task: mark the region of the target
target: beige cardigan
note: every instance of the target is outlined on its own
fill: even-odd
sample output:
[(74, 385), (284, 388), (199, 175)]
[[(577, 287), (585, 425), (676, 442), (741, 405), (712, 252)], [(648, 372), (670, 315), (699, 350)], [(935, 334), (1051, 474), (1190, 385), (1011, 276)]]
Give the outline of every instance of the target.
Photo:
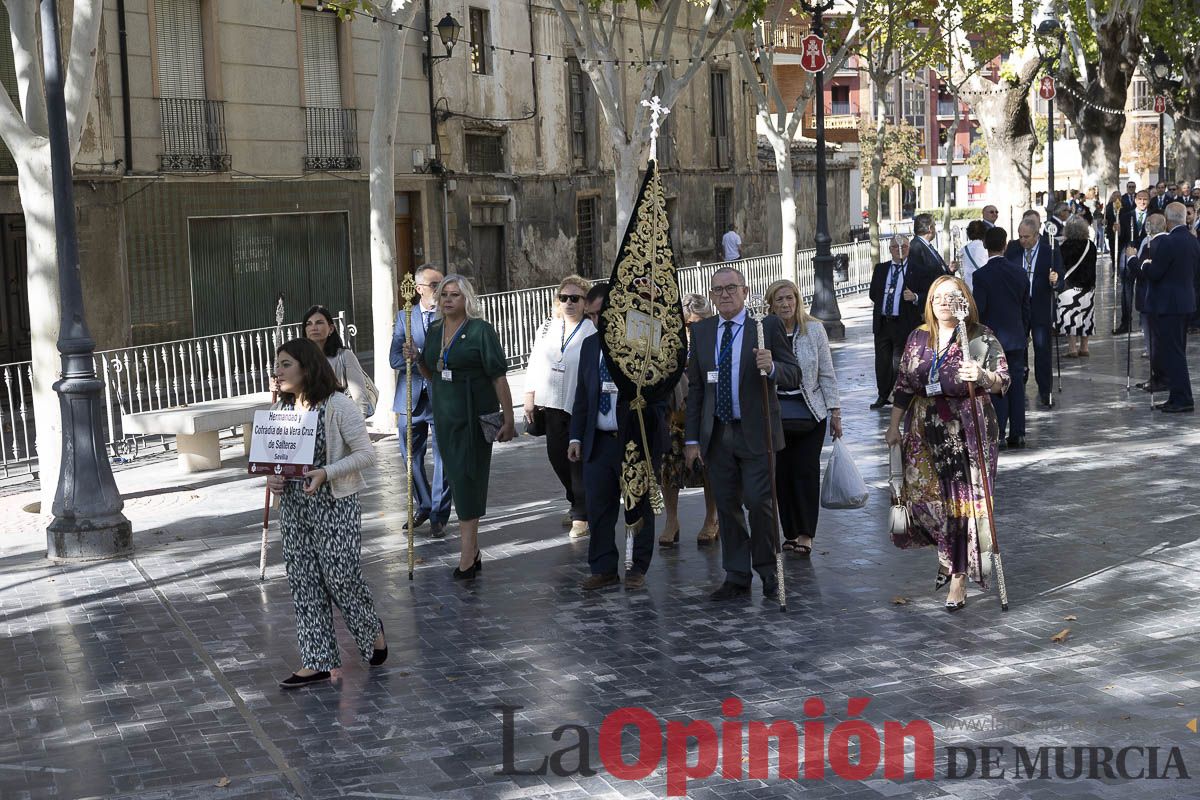
[[(336, 498), (344, 498), (366, 488), (366, 482), (362, 475), (362, 471), (375, 465), (378, 458), (368, 436), (365, 421), (356, 402), (340, 392), (335, 392), (326, 400), (325, 411), (326, 458), (325, 471), (332, 495)], [(278, 402), (274, 408), (280, 408), (282, 404)]]

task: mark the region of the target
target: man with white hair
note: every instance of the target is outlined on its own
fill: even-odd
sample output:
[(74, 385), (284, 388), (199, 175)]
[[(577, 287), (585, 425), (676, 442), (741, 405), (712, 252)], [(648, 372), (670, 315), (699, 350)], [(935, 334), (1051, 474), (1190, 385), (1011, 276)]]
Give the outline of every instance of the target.
[(875, 266), (869, 292), (873, 307), (873, 325), (877, 398), (869, 407), (874, 410), (887, 405), (896, 381), (899, 363), (908, 335), (919, 324), (922, 310), (917, 307), (918, 295), (905, 286), (909, 249), (908, 238), (902, 235), (894, 235), (890, 243), (891, 258)]
[(1186, 357), (1186, 337), (1188, 321), (1196, 310), (1195, 275), (1200, 266), (1200, 243), (1185, 229), (1186, 209), (1181, 203), (1170, 203), (1164, 211), (1170, 233), (1158, 240), (1152, 260), (1142, 265), (1141, 272), (1148, 282), (1146, 305), (1147, 312), (1153, 315), (1156, 354), (1167, 378), (1169, 393), (1167, 402), (1155, 407), (1165, 413), (1190, 413), (1195, 410)]

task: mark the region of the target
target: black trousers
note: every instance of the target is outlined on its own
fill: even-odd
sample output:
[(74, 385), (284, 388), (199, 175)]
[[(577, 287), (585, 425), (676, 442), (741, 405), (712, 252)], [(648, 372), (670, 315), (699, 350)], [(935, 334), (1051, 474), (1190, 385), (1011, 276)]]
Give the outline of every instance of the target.
[(1167, 402), (1172, 405), (1183, 406), (1192, 406), (1194, 402), (1186, 357), (1186, 333), (1191, 314), (1158, 314), (1154, 316), (1156, 349), (1170, 388)]
[(875, 371), (877, 386), (877, 398), (882, 400), (890, 397), (894, 388), (897, 377), (899, 364), (907, 338), (907, 334), (898, 318), (884, 316), (879, 319), (878, 330), (874, 333)]
[(571, 462), (567, 456), (569, 441), (570, 414), (559, 409), (545, 408), (546, 439), (547, 455), (554, 471), (565, 490), (566, 498), (571, 506), (570, 512), (572, 520), (584, 521), (588, 519), (585, 502), (585, 494), (582, 463), (578, 462)]
[(784, 449), (777, 454), (776, 471), (776, 487), (783, 534), (786, 539), (794, 540), (801, 536), (815, 537), (819, 517), (821, 472), (820, 457), (828, 424), (827, 419), (819, 421), (815, 428), (805, 433), (787, 432), (785, 420)]
[[(589, 461), (582, 464), (583, 479), (586, 486), (587, 510), (590, 532), (588, 559), (591, 575), (616, 574), (622, 553), (616, 542), (616, 527), (624, 507), (621, 499), (620, 476), (623, 459), (623, 449), (619, 436), (596, 430)], [(654, 550), (655, 538), (654, 516), (651, 510), (649, 497), (645, 496), (635, 510), (642, 523), (634, 538), (633, 555), (633, 570), (644, 574), (648, 571)], [(620, 545), (625, 546), (623, 535)]]
[(1027, 371), (1027, 350), (1005, 351), (1009, 374), (1012, 379), (1008, 392), (1002, 395), (993, 394), (991, 398), (997, 418), (998, 428), (1001, 438), (1025, 436), (1026, 431), (1025, 420), (1026, 398), (1024, 377)]
[[(747, 445), (740, 422), (726, 424), (714, 420), (710, 446), (706, 460), (718, 516), (723, 565), (728, 583), (746, 587), (751, 586), (753, 573), (757, 571), (765, 587), (775, 582), (775, 538), (777, 531), (772, 503), (769, 464), (764, 454), (752, 452)], [(749, 512), (749, 530), (743, 509)]]
[[(1034, 354), (1034, 374), (1039, 395), (1046, 397), (1053, 392), (1053, 335), (1050, 325), (1034, 325), (1031, 330), (1031, 337)], [(1010, 368), (1010, 375), (1015, 379), (1015, 375)], [(1027, 379), (1028, 371), (1026, 368), (1025, 377), (1022, 382)]]

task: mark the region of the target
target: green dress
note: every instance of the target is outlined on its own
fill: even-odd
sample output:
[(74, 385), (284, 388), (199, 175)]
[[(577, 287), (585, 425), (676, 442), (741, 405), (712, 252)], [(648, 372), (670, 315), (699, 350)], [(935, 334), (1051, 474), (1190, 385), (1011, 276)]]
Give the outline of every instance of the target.
[[(446, 358), (442, 357), (443, 320), (439, 319), (431, 324), (426, 335), (426, 345), (422, 357), (431, 374), (431, 395), (435, 434), (459, 520), (478, 519), (486, 513), (492, 446), (483, 436), (479, 416), (500, 410), (494, 384), (495, 379), (506, 374), (506, 359), (498, 336), (493, 326), (483, 319), (467, 319), (447, 348)], [(448, 368), (451, 374), (451, 381), (443, 381), (443, 372)]]

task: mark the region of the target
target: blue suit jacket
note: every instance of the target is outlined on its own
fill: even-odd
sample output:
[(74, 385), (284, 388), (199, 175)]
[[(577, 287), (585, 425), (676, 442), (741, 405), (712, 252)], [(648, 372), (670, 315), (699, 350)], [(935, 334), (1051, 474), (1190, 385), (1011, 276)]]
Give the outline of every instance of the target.
[[(600, 346), (600, 333), (592, 333), (580, 345), (578, 378), (575, 397), (573, 402), (569, 430), (569, 439), (581, 441), (582, 461), (587, 463), (592, 458), (599, 407), (601, 383), (599, 370)], [(665, 448), (668, 431), (666, 424), (666, 400), (649, 404), (644, 412), (647, 429), (647, 437), (656, 466)], [(623, 394), (617, 397), (616, 415), (620, 442), (629, 441), (632, 432), (630, 426), (637, 427), (636, 415), (630, 415), (629, 398)], [(610, 374), (615, 373), (610, 360), (608, 364)], [(640, 446), (640, 431), (636, 439)]]
[[(404, 311), (397, 314), (389, 356), (389, 361), (392, 368), (399, 371), (392, 411), (403, 416), (405, 412), (405, 393), (407, 389), (405, 371), (405, 363), (402, 350), (405, 339)], [(413, 422), (432, 420), (432, 410), (428, 395), (428, 385), (414, 363), (412, 374), (412, 394)], [(424, 348), (426, 331), (419, 304), (410, 309), (411, 330), (414, 342), (419, 350)]]
[(1022, 350), (1026, 348), (1031, 322), (1031, 304), (1026, 277), (1022, 269), (1002, 256), (994, 256), (973, 274), (974, 296), (982, 323), (993, 331), (1005, 351)]
[(1149, 284), (1146, 302), (1146, 312), (1154, 314), (1191, 314), (1196, 311), (1195, 286), (1195, 274), (1200, 265), (1200, 242), (1188, 232), (1185, 226), (1179, 225), (1165, 236), (1156, 240), (1153, 258), (1142, 263), (1141, 272)]
[[(1048, 238), (1044, 234), (1039, 237), (1039, 245), (1034, 267), (1030, 321), (1031, 327), (1048, 327), (1052, 325), (1052, 306), (1054, 301), (1049, 278), (1057, 253), (1057, 247), (1052, 254)], [(1018, 241), (1014, 240), (1009, 245), (1005, 253), (1005, 258), (1012, 262), (1024, 274), (1023, 249)], [(1062, 271), (1061, 267), (1058, 271), (1061, 284)]]

